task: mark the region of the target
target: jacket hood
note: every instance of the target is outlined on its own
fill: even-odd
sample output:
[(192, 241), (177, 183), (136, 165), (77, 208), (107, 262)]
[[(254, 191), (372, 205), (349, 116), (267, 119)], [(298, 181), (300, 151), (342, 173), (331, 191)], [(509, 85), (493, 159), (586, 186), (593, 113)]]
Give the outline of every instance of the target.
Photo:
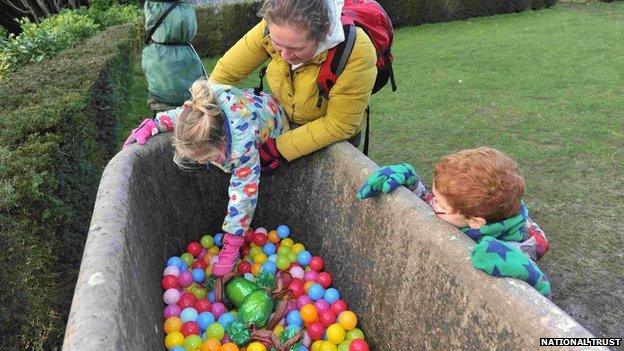
[[(341, 14), (344, 3), (344, 0), (326, 0), (329, 14), (330, 26), (328, 34), (324, 41), (320, 43), (314, 56), (316, 56), (336, 46), (345, 40), (343, 28), (340, 19)], [(292, 65), (293, 70), (303, 65), (302, 63), (297, 65)]]

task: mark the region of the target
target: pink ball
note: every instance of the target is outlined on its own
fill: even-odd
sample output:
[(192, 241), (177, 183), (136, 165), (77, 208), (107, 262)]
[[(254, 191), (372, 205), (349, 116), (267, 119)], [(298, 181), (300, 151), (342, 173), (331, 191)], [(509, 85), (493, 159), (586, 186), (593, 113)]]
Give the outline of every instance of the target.
[(318, 272), (311, 270), (312, 271), (305, 272), (304, 276), (304, 280), (307, 281), (315, 281), (316, 278), (318, 274)]
[(177, 277), (179, 276), (180, 271), (178, 267), (176, 266), (168, 266), (164, 269), (163, 274), (163, 276), (171, 275)]
[(191, 285), (193, 281), (193, 277), (191, 273), (187, 270), (180, 272), (180, 274), (178, 277), (178, 283), (183, 287), (187, 287)]
[(368, 351), (370, 350), (368, 345), (366, 341), (362, 339), (356, 339), (352, 340), (350, 345), (349, 347), (349, 351)]
[(338, 315), (342, 312), (348, 310), (348, 305), (342, 300), (336, 300), (335, 302), (331, 304), (331, 310), (337, 315)]
[(325, 329), (322, 324), (318, 321), (316, 321), (309, 324), (308, 325), (306, 330), (311, 340), (318, 340), (322, 339), (325, 333)]
[(295, 278), (303, 279), (305, 275), (303, 268), (297, 266), (290, 268), (290, 273), (294, 279)]
[(171, 304), (166, 306), (163, 312), (163, 318), (166, 319), (170, 317), (174, 316), (178, 317), (180, 315), (181, 311), (180, 307), (178, 305), (174, 304)]
[(313, 256), (310, 261), (309, 266), (312, 270), (319, 272), (322, 271), (322, 270), (324, 266), (324, 260), (319, 256)]
[(330, 309), (330, 305), (326, 300), (322, 299), (315, 301), (315, 306), (319, 312), (321, 311), (325, 311)]
[(312, 303), (312, 302), (311, 298), (307, 295), (301, 295), (301, 296), (297, 298), (297, 308), (300, 309), (305, 305), (308, 304)]
[(304, 346), (308, 349), (311, 343), (311, 339), (307, 332), (304, 332), (303, 339), (302, 341)]
[(217, 319), (223, 314), (226, 312), (226, 307), (221, 303), (216, 302), (218, 303), (213, 303), (211, 306), (211, 311), (216, 320)]
[(166, 304), (177, 304), (180, 298), (181, 294), (179, 290), (174, 288), (169, 288), (171, 289), (167, 289), (163, 295), (163, 299)]
[(269, 234), (268, 233), (267, 229), (263, 227), (260, 227), (255, 230), (255, 233), (260, 233), (265, 235)]

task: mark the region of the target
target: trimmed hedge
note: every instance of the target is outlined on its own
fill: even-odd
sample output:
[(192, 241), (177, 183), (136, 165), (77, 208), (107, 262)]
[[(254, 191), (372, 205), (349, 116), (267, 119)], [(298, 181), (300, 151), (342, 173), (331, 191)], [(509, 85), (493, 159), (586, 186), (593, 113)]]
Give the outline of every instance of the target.
[(3, 278), (0, 287), (0, 350), (49, 350), (60, 349), (97, 189), (102, 169), (119, 147), (115, 143), (117, 132), (117, 118), (125, 108), (126, 88), (130, 86), (136, 60), (139, 34), (134, 23), (110, 28), (73, 48), (56, 55), (53, 65), (49, 60), (24, 66), (6, 76), (0, 88), (0, 250), (0, 270)]
[[(472, 17), (493, 15), (505, 13), (520, 12), (532, 9), (536, 10), (555, 5), (557, 0), (400, 0), (378, 0), (392, 20), (395, 27), (418, 25), (426, 23), (430, 23), (466, 19)], [(220, 56), (260, 20), (256, 15), (261, 5), (261, 1), (248, 3), (224, 4), (196, 8), (196, 13), (198, 24), (198, 32), (192, 43), (197, 51), (202, 56)]]

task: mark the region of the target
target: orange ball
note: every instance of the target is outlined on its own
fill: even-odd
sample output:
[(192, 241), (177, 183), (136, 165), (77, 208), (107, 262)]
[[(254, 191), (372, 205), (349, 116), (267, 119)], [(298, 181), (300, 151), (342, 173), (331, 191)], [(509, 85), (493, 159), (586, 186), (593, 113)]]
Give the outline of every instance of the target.
[(316, 284), (316, 282), (311, 280), (304, 283), (304, 290), (307, 294), (309, 289), (312, 285)]
[(165, 334), (168, 334), (174, 331), (180, 331), (182, 327), (183, 324), (180, 318), (175, 316), (171, 316), (173, 317), (170, 317), (165, 320), (163, 329)]
[(277, 230), (271, 230), (268, 234), (268, 240), (275, 244), (279, 243), (281, 239), (279, 237), (276, 231)]
[(203, 256), (203, 260), (206, 265), (210, 265), (210, 261), (213, 256), (214, 255), (208, 252)]
[(318, 312), (316, 308), (313, 304), (307, 304), (303, 306), (302, 306), (300, 310), (300, 315), (302, 320), (306, 323), (311, 323), (317, 320), (318, 318)]
[(203, 342), (201, 349), (201, 351), (223, 351), (222, 348), (221, 344), (219, 340), (213, 338), (209, 338)]
[(262, 263), (257, 262), (253, 264), (251, 268), (251, 272), (255, 277), (259, 273), (262, 267)]
[(237, 345), (231, 342), (230, 342), (223, 344), (221, 348), (221, 351), (239, 351), (239, 349)]

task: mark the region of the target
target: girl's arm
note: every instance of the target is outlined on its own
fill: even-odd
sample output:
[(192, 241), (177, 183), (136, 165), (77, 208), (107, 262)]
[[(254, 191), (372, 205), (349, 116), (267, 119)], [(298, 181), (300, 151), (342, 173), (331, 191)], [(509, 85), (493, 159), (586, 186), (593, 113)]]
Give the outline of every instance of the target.
[(166, 132), (174, 130), (175, 122), (177, 118), (183, 111), (183, 107), (179, 107), (177, 108), (157, 113), (154, 119), (157, 126), (159, 132)]

